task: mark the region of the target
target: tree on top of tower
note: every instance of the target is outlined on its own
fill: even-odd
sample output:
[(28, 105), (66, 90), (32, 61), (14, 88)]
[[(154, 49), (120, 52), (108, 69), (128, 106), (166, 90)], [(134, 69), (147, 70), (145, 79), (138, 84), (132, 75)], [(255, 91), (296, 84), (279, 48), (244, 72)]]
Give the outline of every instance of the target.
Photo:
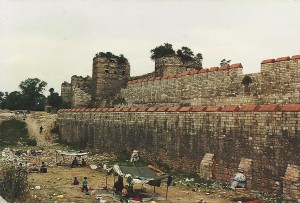
[(182, 63), (188, 67), (189, 66), (193, 67), (197, 69), (201, 69), (202, 67), (202, 63), (203, 57), (201, 53), (197, 53), (195, 57), (194, 54), (192, 50), (188, 47), (184, 46), (180, 48), (182, 49), (178, 49), (177, 52), (178, 57), (180, 57)]
[(114, 59), (115, 60), (116, 60), (119, 65), (122, 65), (127, 63), (128, 62), (127, 58), (125, 58), (123, 54), (121, 54), (118, 56), (110, 52), (100, 52), (96, 54), (95, 57), (95, 58), (98, 57), (104, 57), (110, 60)]
[(166, 43), (163, 44), (165, 45), (161, 45), (155, 48), (150, 51), (151, 53), (151, 59), (154, 60), (158, 58), (160, 58), (166, 56), (171, 56), (175, 55), (175, 52), (173, 48), (172, 49), (172, 44)]
[(172, 44), (166, 43), (163, 44), (165, 45), (161, 45), (151, 50), (151, 59), (154, 60), (158, 58), (169, 56), (178, 56), (183, 64), (187, 66), (190, 66), (199, 69), (203, 68), (202, 67), (202, 62), (203, 58), (201, 53), (196, 54), (196, 56), (194, 56), (194, 54), (192, 50), (188, 47), (184, 46), (179, 49), (175, 52), (175, 51), (172, 46)]
[(230, 65), (231, 60), (222, 59), (220, 63), (220, 66), (225, 66)]
[(180, 47), (182, 48), (177, 50), (177, 55), (181, 58), (181, 62), (184, 64), (186, 64), (188, 62), (193, 60), (193, 55), (194, 57), (193, 51), (188, 47), (182, 46), (184, 47)]

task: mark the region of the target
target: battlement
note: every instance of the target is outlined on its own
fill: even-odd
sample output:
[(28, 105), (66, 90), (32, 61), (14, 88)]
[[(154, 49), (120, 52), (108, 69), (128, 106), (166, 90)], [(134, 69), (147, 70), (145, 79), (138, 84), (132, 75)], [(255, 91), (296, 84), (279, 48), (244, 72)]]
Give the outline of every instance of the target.
[[(211, 104), (216, 105), (234, 105), (280, 104), (299, 103), (299, 83), (300, 73), (299, 54), (291, 57), (282, 57), (275, 59), (268, 59), (261, 62), (262, 67), (260, 73), (248, 74), (243, 75), (243, 66), (240, 62), (229, 66), (213, 67), (197, 70), (185, 71), (178, 73), (153, 77), (137, 79), (128, 81), (126, 88), (121, 91), (121, 94), (125, 99), (127, 106), (158, 106), (161, 104), (172, 106), (177, 105), (207, 105)], [(173, 66), (174, 69), (180, 67)]]
[(78, 112), (300, 112), (300, 104), (289, 104), (281, 106), (274, 104), (270, 105), (252, 105), (238, 106), (234, 105), (224, 106), (195, 106), (179, 107), (181, 106), (173, 107), (166, 107), (168, 106), (162, 107), (143, 107), (121, 108), (84, 108), (64, 109), (60, 109), (57, 113)]
[(132, 84), (145, 82), (157, 80), (173, 78), (178, 78), (183, 76), (190, 75), (202, 74), (211, 72), (228, 70), (236, 68), (243, 68), (242, 64), (240, 63), (236, 63), (238, 64), (227, 65), (229, 66), (213, 67), (204, 69), (189, 71), (185, 71), (181, 73), (169, 75), (166, 75), (158, 77), (145, 78), (136, 80), (132, 80), (128, 81), (128, 85)]
[[(183, 64), (178, 56), (169, 56), (156, 59), (155, 64), (155, 71), (140, 76), (130, 77), (130, 66), (128, 61), (121, 57), (114, 56), (110, 58), (102, 55), (108, 55), (103, 53), (93, 58), (93, 73), (92, 78), (84, 79), (80, 76), (72, 76), (72, 88), (79, 86), (81, 87), (89, 81), (91, 89), (83, 92), (90, 94), (93, 101), (99, 101), (118, 96), (123, 101), (120, 107), (153, 106), (157, 106), (164, 105), (168, 106), (183, 105), (220, 105), (222, 104), (229, 105), (282, 104), (299, 103), (300, 55), (280, 57), (276, 59), (266, 59), (261, 62), (261, 72), (250, 74), (243, 74), (243, 65), (240, 63), (225, 66), (205, 68), (200, 70)], [(68, 95), (68, 85), (62, 85), (65, 97)]]
[(261, 64), (273, 63), (277, 62), (286, 61), (294, 60), (298, 60), (300, 59), (300, 55), (295, 55), (291, 57), (288, 56), (284, 57), (280, 57), (276, 59), (267, 59), (262, 61)]

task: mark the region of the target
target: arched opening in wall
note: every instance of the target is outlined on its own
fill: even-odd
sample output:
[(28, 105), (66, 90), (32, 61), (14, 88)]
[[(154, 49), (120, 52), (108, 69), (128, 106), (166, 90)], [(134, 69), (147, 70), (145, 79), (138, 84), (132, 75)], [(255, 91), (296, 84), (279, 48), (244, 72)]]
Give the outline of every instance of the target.
[(108, 75), (109, 71), (108, 69), (107, 69), (105, 69), (105, 73), (107, 73)]
[(125, 75), (125, 71), (122, 71), (122, 75), (124, 76)]
[(117, 74), (117, 71), (114, 71), (114, 74)]
[(249, 87), (252, 82), (252, 78), (248, 75), (244, 76), (244, 77), (241, 83), (242, 84), (244, 85), (244, 95), (250, 95), (250, 87)]

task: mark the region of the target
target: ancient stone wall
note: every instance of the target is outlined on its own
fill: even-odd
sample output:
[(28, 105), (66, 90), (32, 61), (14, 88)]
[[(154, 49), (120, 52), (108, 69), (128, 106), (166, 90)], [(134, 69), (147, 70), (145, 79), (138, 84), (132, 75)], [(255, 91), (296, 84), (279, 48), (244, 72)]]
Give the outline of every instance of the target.
[[(124, 97), (129, 107), (134, 106), (146, 106), (150, 103), (152, 105), (161, 106), (162, 103), (166, 104), (168, 103), (172, 105), (176, 104), (191, 105), (215, 105), (220, 100), (227, 99), (232, 100), (232, 98), (240, 95), (243, 96), (242, 86), (241, 82), (243, 77), (241, 64), (235, 64), (233, 65), (219, 68), (215, 67), (208, 69), (186, 71), (179, 74), (168, 75), (140, 80), (129, 81), (127, 88), (121, 91), (121, 96)], [(241, 105), (244, 103), (239, 102), (235, 102)]]
[[(300, 103), (300, 55), (296, 55), (292, 57), (283, 57), (276, 59), (270, 59), (262, 61), (261, 72), (257, 73), (244, 75), (242, 71), (242, 64), (234, 64), (230, 66), (214, 67), (207, 69), (187, 71), (179, 73), (176, 72), (176, 66), (182, 66), (174, 62), (171, 66), (172, 71), (168, 72), (169, 67), (163, 60), (156, 66), (167, 71), (162, 74), (168, 73), (170, 74), (157, 77), (147, 78), (129, 81), (126, 89), (122, 89), (121, 95), (127, 103), (127, 107), (140, 106), (160, 106), (163, 104), (168, 104), (172, 106), (177, 105), (245, 105), (250, 104), (254, 105), (267, 104), (281, 104)], [(250, 78), (250, 82), (243, 83), (246, 77)]]
[[(139, 149), (143, 161), (188, 172), (198, 172), (202, 169), (202, 174), (206, 174), (206, 178), (223, 181), (230, 182), (233, 173), (240, 168), (244, 169), (249, 179), (248, 188), (268, 192), (288, 191), (290, 195), (295, 196), (295, 190), (283, 188), (283, 176), (287, 180), (291, 175), (290, 168), (286, 173), (289, 163), (300, 167), (300, 104), (291, 104), (280, 107), (276, 105), (223, 106), (174, 107), (124, 108), (72, 109), (60, 110), (58, 120), (61, 134), (63, 139), (81, 144), (95, 151), (117, 153), (129, 153), (134, 149)], [(202, 161), (207, 153), (213, 154), (213, 160)], [(295, 177), (293, 184), (300, 184), (299, 178)], [(200, 167), (200, 163), (206, 163), (207, 167)], [(291, 188), (291, 185), (284, 184)]]

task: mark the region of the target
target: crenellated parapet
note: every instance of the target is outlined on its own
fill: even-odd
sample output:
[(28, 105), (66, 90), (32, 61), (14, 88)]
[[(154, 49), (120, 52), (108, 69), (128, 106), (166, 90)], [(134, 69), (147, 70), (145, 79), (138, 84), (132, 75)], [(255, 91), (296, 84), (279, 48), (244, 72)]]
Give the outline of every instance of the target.
[(261, 61), (261, 82), (262, 80), (261, 87), (261, 94), (268, 97), (272, 97), (272, 95), (285, 94), (291, 94), (299, 92), (300, 90), (299, 80), (300, 76), (300, 55), (295, 55), (291, 57), (288, 56), (275, 59), (269, 59)]
[(167, 74), (160, 76), (128, 81), (127, 88), (122, 90), (121, 94), (125, 99), (128, 106), (158, 106), (161, 104), (173, 106), (176, 105), (204, 105), (211, 104), (215, 105), (230, 104), (238, 105), (253, 104), (280, 104), (299, 103), (300, 99), (300, 55), (296, 55), (291, 57), (282, 57), (275, 59), (271, 59), (263, 60), (261, 64), (261, 73), (243, 74), (243, 67), (240, 63), (229, 66), (213, 67), (206, 69), (179, 72), (183, 64), (176, 63), (176, 60), (171, 60), (168, 65), (165, 61), (158, 64), (164, 64), (165, 70), (169, 65), (173, 71), (178, 68), (178, 73)]
[(190, 71), (185, 71), (180, 73), (136, 80), (132, 80), (128, 82), (127, 88), (122, 90), (121, 94), (125, 99), (129, 106), (132, 105), (136, 106), (147, 105), (153, 105), (157, 106), (161, 104), (166, 104), (173, 106), (177, 104), (183, 104), (185, 103), (195, 105), (205, 105), (212, 102), (215, 97), (230, 97), (243, 94), (241, 89), (242, 73), (242, 64), (238, 63), (230, 66), (214, 67), (207, 69), (194, 70)]

